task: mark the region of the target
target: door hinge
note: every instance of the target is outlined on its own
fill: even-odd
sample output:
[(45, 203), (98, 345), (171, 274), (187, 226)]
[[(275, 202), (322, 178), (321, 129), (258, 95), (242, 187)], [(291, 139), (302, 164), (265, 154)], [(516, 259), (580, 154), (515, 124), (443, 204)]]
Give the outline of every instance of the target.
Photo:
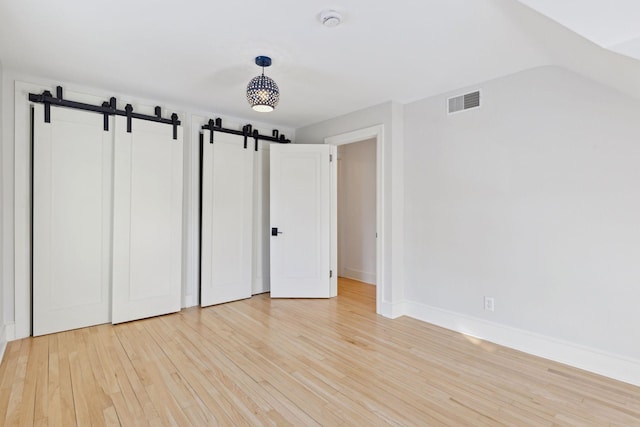
[(333, 160), (333, 156), (331, 153), (329, 157), (330, 158), (330, 162), (334, 161)]
[(332, 278), (332, 270), (330, 270), (330, 274), (329, 277)]

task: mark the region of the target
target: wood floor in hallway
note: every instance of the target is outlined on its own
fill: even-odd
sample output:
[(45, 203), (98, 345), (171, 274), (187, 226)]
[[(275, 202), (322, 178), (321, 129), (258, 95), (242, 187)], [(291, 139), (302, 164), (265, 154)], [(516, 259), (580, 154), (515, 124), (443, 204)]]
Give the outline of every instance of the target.
[(305, 425), (396, 426), (571, 426), (640, 425), (640, 388), (635, 387), (465, 336), (406, 317), (390, 320), (375, 314), (375, 287), (341, 278), (338, 298), (327, 300), (272, 300), (267, 293), (240, 301), (202, 309), (193, 307), (174, 314), (113, 326), (99, 326), (10, 342), (0, 369), (0, 424), (7, 426), (142, 425), (214, 426)]

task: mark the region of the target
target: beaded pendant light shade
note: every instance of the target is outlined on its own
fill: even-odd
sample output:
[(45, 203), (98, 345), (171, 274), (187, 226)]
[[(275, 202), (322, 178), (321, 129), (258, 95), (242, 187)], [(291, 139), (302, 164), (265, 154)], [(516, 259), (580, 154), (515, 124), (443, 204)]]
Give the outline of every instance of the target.
[(255, 58), (255, 63), (263, 68), (262, 74), (253, 78), (247, 86), (247, 99), (253, 110), (260, 112), (272, 112), (279, 101), (279, 89), (274, 80), (264, 75), (264, 68), (271, 65), (271, 58), (264, 56), (259, 56)]

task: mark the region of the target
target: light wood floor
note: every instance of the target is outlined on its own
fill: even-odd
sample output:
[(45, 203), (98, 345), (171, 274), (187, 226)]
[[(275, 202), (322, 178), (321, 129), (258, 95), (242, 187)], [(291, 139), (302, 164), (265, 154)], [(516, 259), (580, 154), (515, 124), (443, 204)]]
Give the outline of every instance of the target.
[(25, 426), (122, 425), (130, 426), (153, 425), (203, 426), (216, 425), (352, 425), (356, 426), (411, 425), (427, 426), (544, 425), (573, 426), (640, 425), (640, 388), (618, 382), (487, 343), (473, 341), (461, 335), (408, 318), (390, 320), (375, 315), (375, 287), (348, 280), (340, 280), (340, 297), (330, 300), (272, 300), (265, 294), (246, 300), (203, 309), (191, 308), (175, 314), (114, 326), (106, 325), (10, 342), (0, 369), (0, 424)]

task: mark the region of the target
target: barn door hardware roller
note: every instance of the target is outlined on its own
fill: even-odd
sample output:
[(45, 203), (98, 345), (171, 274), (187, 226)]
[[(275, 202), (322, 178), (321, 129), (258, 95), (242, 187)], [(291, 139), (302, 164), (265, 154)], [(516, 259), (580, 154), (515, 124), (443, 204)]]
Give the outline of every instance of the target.
[(123, 116), (127, 118), (127, 132), (131, 133), (131, 120), (132, 118), (172, 125), (173, 129), (173, 140), (177, 139), (177, 127), (181, 124), (176, 113), (172, 114), (170, 119), (162, 118), (161, 113), (161, 109), (159, 106), (155, 107), (155, 115), (148, 115), (133, 112), (133, 108), (131, 104), (127, 104), (124, 111), (116, 108), (116, 97), (111, 97), (108, 102), (104, 102), (100, 105), (95, 105), (63, 99), (63, 88), (57, 85), (55, 98), (50, 91), (44, 90), (42, 94), (29, 94), (29, 101), (44, 104), (44, 117), (45, 123), (50, 123), (50, 108), (52, 105), (62, 107), (75, 109), (99, 113), (104, 115), (104, 130), (109, 131), (108, 117), (114, 115)]
[(247, 124), (242, 128), (243, 132), (244, 140), (244, 149), (247, 149), (248, 137), (252, 132), (252, 126), (251, 124)]
[(274, 129), (271, 136), (265, 135), (261, 135), (257, 129), (253, 129), (252, 125), (248, 124), (242, 127), (242, 130), (223, 128), (221, 118), (216, 118), (215, 121), (211, 118), (206, 124), (201, 127), (202, 130), (210, 130), (210, 143), (213, 143), (213, 131), (231, 134), (239, 135), (244, 137), (244, 148), (246, 149), (248, 145), (248, 138), (253, 137), (255, 142), (254, 147), (255, 151), (258, 151), (258, 140), (264, 140), (279, 143), (290, 143), (292, 140), (287, 139), (284, 134), (280, 134), (278, 130)]
[(213, 119), (209, 119), (207, 125), (202, 126), (203, 131), (204, 130), (209, 130), (210, 132), (210, 144), (213, 144), (214, 140), (214, 130), (220, 130), (218, 129), (222, 127), (222, 121), (220, 118), (216, 118), (215, 121)]
[(253, 129), (251, 124), (246, 124), (242, 129), (244, 137), (244, 149), (247, 149), (248, 141), (248, 137), (250, 136), (254, 138), (254, 151), (258, 151), (258, 140), (260, 139), (260, 135), (257, 129)]

